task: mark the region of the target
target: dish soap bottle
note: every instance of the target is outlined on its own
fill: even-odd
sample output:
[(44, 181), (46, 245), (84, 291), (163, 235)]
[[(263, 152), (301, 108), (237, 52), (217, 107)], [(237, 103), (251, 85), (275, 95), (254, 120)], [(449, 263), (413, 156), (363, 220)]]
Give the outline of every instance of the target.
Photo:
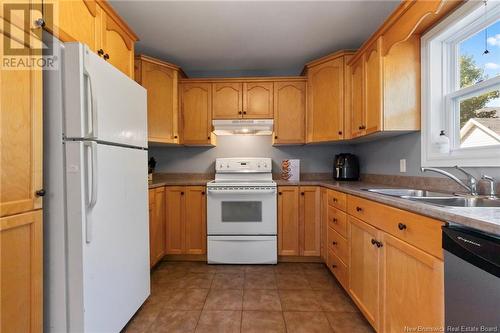
[(448, 137), (446, 135), (444, 130), (441, 130), (439, 136), (436, 138), (435, 143), (436, 151), (442, 154), (449, 154), (450, 150), (450, 141)]

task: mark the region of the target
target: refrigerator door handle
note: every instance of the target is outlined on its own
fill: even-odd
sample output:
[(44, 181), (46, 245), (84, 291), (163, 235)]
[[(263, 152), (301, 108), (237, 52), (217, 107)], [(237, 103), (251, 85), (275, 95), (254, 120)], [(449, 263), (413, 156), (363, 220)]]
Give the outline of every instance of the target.
[(92, 80), (90, 73), (86, 70), (85, 70), (84, 74), (88, 81), (90, 93), (90, 109), (91, 127), (89, 124), (88, 129), (88, 131), (86, 135), (86, 138), (93, 139), (97, 138), (97, 100), (95, 96), (93, 87)]
[[(90, 150), (90, 157), (91, 161), (90, 168), (87, 162), (87, 173), (86, 171), (87, 182), (85, 183), (89, 184), (89, 177), (90, 179), (90, 192), (87, 197), (88, 199), (87, 206), (87, 210), (91, 210), (95, 206), (97, 199), (97, 147), (97, 143), (93, 141), (84, 141), (84, 145)], [(86, 243), (90, 243), (92, 240), (92, 230), (91, 221), (86, 217)]]

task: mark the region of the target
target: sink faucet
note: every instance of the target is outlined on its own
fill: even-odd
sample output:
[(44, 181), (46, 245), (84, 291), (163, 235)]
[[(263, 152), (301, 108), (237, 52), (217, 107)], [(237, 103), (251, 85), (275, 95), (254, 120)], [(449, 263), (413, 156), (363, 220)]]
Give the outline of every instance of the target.
[(495, 187), (496, 183), (494, 178), (490, 176), (486, 175), (482, 175), (481, 178), (481, 179), (489, 182), (490, 186), (489, 197), (492, 198), (496, 198), (496, 192)]
[(455, 166), (455, 168), (463, 173), (467, 176), (467, 184), (452, 174), (444, 170), (438, 168), (426, 167), (421, 167), (421, 172), (431, 171), (442, 174), (443, 175), (453, 180), (468, 191), (468, 193), (475, 196), (478, 195), (477, 190), (477, 179), (463, 169), (457, 166)]

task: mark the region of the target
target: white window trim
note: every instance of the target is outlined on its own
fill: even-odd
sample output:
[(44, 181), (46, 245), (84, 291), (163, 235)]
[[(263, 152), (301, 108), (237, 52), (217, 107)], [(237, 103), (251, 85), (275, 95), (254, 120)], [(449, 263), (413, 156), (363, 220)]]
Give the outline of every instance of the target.
[[(474, 167), (495, 167), (500, 166), (500, 146), (489, 146), (473, 148), (461, 148), (455, 149), (458, 138), (452, 136), (457, 133), (455, 119), (449, 116), (456, 111), (449, 108), (454, 104), (451, 98), (490, 88), (500, 83), (500, 76), (486, 80), (469, 88), (464, 88), (457, 92), (457, 87), (451, 85), (456, 84), (457, 68), (451, 68), (457, 57), (457, 43), (469, 37), (480, 29), (492, 24), (497, 18), (496, 14), (500, 12), (500, 1), (489, 0), (488, 5), (489, 20), (484, 20), (484, 5), (482, 1), (468, 1), (423, 36), (421, 40), (421, 74), (422, 78), (421, 95), (422, 114), (421, 127), (421, 165), (428, 167), (450, 167), (456, 165)], [(439, 153), (432, 147), (436, 137), (443, 128), (450, 137), (450, 144), (452, 148), (449, 154)]]

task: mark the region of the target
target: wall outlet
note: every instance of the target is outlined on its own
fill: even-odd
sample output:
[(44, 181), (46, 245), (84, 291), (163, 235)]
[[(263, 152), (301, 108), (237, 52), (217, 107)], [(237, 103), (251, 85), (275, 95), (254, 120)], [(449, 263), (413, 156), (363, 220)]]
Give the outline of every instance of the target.
[(400, 172), (402, 173), (406, 173), (406, 159), (400, 159)]

